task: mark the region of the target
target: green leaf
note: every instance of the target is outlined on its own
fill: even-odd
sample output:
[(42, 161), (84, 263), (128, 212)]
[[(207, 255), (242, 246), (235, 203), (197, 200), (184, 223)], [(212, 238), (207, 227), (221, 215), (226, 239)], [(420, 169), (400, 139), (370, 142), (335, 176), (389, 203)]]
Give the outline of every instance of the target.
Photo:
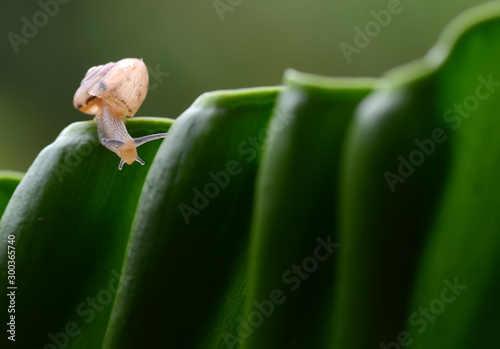
[[(158, 153), (145, 182), (127, 250), (123, 275), (134, 279), (120, 287), (114, 306), (106, 336), (105, 346), (111, 348), (138, 347), (161, 347), (167, 345), (174, 347), (201, 347), (210, 332), (214, 335), (209, 341), (222, 343), (225, 339), (221, 322), (233, 327), (234, 308), (238, 309), (243, 301), (240, 279), (244, 276), (255, 178), (261, 145), (279, 88), (260, 88), (209, 93), (203, 95), (184, 113), (178, 118)], [(216, 326), (222, 331), (213, 334)], [(229, 308), (226, 299), (232, 300)]]
[[(146, 161), (145, 168), (139, 165), (127, 166), (121, 171), (117, 169), (119, 158), (98, 143), (95, 123), (90, 121), (72, 124), (64, 130), (58, 138), (41, 152), (24, 177), (10, 201), (0, 223), (1, 248), (0, 253), (0, 288), (6, 291), (7, 273), (7, 236), (15, 235), (15, 289), (16, 343), (19, 347), (42, 347), (46, 344), (66, 343), (68, 348), (95, 348), (100, 347), (110, 312), (120, 273), (125, 247), (129, 237), (130, 228), (145, 177), (160, 142), (153, 142), (139, 148), (141, 157)], [(137, 118), (128, 121), (127, 126), (134, 137), (156, 132), (165, 132), (171, 124), (171, 120), (156, 118)], [(9, 299), (2, 296), (0, 303), (2, 312), (6, 311)]]
[(374, 79), (337, 79), (320, 77), (289, 70), (285, 75), (285, 89), (278, 100), (268, 132), (268, 139), (259, 172), (252, 231), (247, 302), (245, 315), (242, 320), (245, 324), (239, 333), (234, 333), (243, 343), (244, 348), (313, 347), (325, 347), (330, 320), (330, 312), (324, 310), (332, 307), (332, 294), (334, 287), (335, 262), (339, 245), (337, 230), (337, 203), (339, 159), (346, 132), (356, 106), (371, 90)]
[[(432, 345), (443, 348), (497, 347), (500, 341), (494, 333), (499, 326), (500, 301), (497, 296), (500, 283), (500, 275), (498, 271), (500, 243), (500, 187), (497, 182), (500, 177), (500, 138), (493, 133), (500, 128), (498, 113), (500, 106), (500, 6), (492, 3), (478, 9), (457, 20), (456, 25), (474, 26), (453, 42), (453, 51), (436, 73), (436, 84), (442, 92), (438, 97), (443, 112), (442, 117), (448, 116), (449, 127), (446, 132), (449, 136), (450, 158), (449, 169), (439, 206), (435, 212), (436, 218), (429, 229), (430, 237), (421, 259), (420, 271), (417, 276), (410, 309), (415, 312), (420, 307), (428, 307), (435, 321), (426, 320), (426, 330), (422, 321), (408, 328), (416, 348), (427, 348)], [(461, 105), (463, 112), (457, 110), (455, 105)], [(419, 314), (417, 322), (423, 317)]]
[[(500, 127), (497, 115), (499, 108), (500, 69), (498, 62), (500, 55), (500, 7), (497, 3), (484, 6), (461, 17), (448, 28), (439, 42), (425, 58), (387, 74), (377, 90), (359, 105), (355, 124), (348, 139), (342, 181), (341, 251), (332, 348), (405, 347), (409, 345), (420, 348), (457, 348), (490, 347), (499, 342), (490, 335), (499, 324), (496, 319), (500, 304), (493, 295), (500, 280), (495, 267), (498, 257), (500, 222), (497, 217), (500, 207), (498, 179), (500, 175), (499, 158), (500, 141), (490, 133)], [(442, 299), (442, 292), (456, 277), (459, 284), (469, 285), (466, 292), (448, 305)]]

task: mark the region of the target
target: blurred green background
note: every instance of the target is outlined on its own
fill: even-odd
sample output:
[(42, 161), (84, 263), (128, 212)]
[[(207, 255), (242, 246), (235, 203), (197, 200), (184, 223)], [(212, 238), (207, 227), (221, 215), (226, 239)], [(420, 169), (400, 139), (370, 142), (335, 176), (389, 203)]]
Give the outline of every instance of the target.
[[(88, 120), (89, 116), (78, 112), (72, 105), (73, 95), (88, 67), (127, 57), (142, 57), (150, 70), (150, 91), (137, 115), (177, 118), (203, 91), (279, 84), (284, 70), (288, 68), (331, 76), (378, 76), (388, 69), (420, 57), (435, 43), (440, 32), (451, 19), (464, 10), (485, 1), (470, 0), (420, 1), (400, 0), (400, 13), (392, 15), (389, 25), (382, 28), (359, 53), (352, 54), (348, 63), (340, 47), (341, 42), (354, 45), (355, 27), (364, 28), (373, 18), (371, 11), (381, 11), (396, 0), (349, 0), (338, 1), (316, 0), (198, 0), (192, 1), (170, 0), (121, 1), (71, 0), (1, 0), (0, 9), (1, 42), (0, 71), (0, 168), (25, 171), (43, 147), (51, 143), (64, 127), (75, 121)], [(12, 45), (13, 34), (23, 37), (23, 26), (34, 21), (41, 25), (20, 43)], [(213, 3), (218, 4), (220, 13), (225, 3), (226, 11), (218, 14)]]

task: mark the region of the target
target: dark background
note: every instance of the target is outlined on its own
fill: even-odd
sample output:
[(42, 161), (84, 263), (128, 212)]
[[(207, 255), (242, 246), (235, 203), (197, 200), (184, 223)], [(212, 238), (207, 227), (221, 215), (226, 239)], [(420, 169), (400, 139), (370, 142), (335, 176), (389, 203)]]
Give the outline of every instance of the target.
[[(215, 9), (213, 0), (182, 1), (178, 0), (161, 1), (157, 0), (134, 1), (58, 0), (28, 1), (0, 0), (0, 26), (3, 37), (0, 42), (0, 169), (25, 171), (43, 147), (51, 143), (64, 127), (73, 122), (91, 118), (73, 109), (72, 102), (74, 92), (89, 67), (127, 57), (143, 58), (150, 70), (150, 92), (137, 115), (176, 118), (204, 91), (280, 84), (284, 69), (289, 68), (330, 76), (378, 76), (388, 69), (423, 56), (436, 41), (444, 26), (462, 10), (487, 1), (467, 0), (400, 0), (401, 12), (392, 16), (390, 21), (360, 52), (351, 56), (351, 62), (347, 61), (340, 48), (342, 41), (353, 46), (356, 26), (362, 28), (374, 18), (370, 12), (387, 9), (388, 0), (348, 0), (338, 1), (316, 0), (221, 0), (231, 8), (220, 17)], [(9, 38), (9, 32), (23, 37), (23, 17), (33, 24), (33, 16), (43, 23), (26, 43), (19, 44), (17, 54)], [(47, 5), (53, 16), (36, 14), (43, 10), (40, 2)]]

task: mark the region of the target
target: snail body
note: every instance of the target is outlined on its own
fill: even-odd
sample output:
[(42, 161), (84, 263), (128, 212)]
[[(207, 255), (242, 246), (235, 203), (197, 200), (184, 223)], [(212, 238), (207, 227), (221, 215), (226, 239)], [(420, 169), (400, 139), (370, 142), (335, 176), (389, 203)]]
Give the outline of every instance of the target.
[(165, 138), (167, 134), (163, 133), (153, 134), (138, 138), (132, 138), (125, 127), (126, 115), (133, 117), (146, 97), (149, 80), (148, 71), (143, 61), (135, 58), (129, 58), (93, 67), (88, 70), (74, 96), (74, 107), (86, 114), (95, 115), (94, 120), (97, 125), (99, 141), (103, 146), (117, 154), (121, 159), (118, 168), (122, 169), (124, 163), (131, 164), (136, 161), (142, 165), (146, 163), (137, 155), (137, 147), (149, 141)]

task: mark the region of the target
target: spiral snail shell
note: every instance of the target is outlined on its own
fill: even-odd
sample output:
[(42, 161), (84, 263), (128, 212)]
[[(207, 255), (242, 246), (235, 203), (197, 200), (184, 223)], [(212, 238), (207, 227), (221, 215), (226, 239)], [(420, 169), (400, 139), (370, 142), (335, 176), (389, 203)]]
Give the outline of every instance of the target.
[(76, 108), (86, 114), (95, 115), (94, 119), (97, 125), (99, 142), (105, 147), (114, 152), (121, 158), (118, 168), (122, 169), (124, 163), (131, 164), (136, 161), (142, 165), (146, 164), (137, 154), (137, 147), (147, 142), (166, 137), (166, 133), (153, 134), (138, 138), (132, 138), (127, 131), (125, 124), (126, 116), (133, 117), (146, 97), (149, 81), (148, 71), (143, 61), (135, 58), (127, 58), (116, 62), (112, 62), (102, 65), (90, 67), (75, 94), (73, 103)]

